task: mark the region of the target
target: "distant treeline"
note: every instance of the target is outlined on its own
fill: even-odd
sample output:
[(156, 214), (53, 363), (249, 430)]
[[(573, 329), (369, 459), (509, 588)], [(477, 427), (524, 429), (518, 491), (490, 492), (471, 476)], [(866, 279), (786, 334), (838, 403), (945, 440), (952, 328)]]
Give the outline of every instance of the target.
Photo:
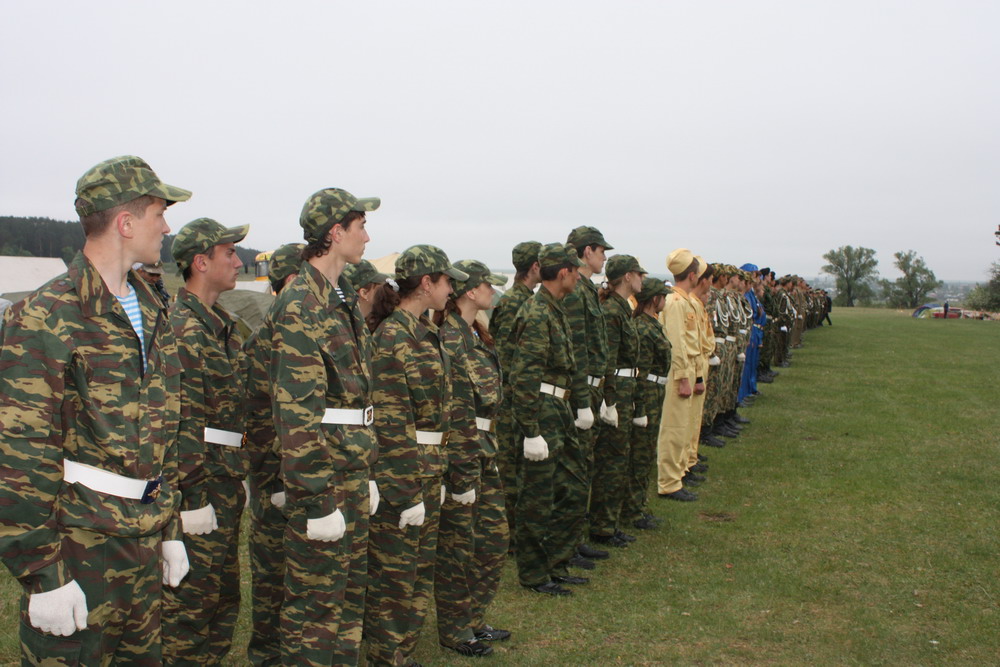
[[(84, 246), (84, 236), (80, 222), (69, 222), (40, 217), (0, 216), (0, 255), (12, 256), (58, 257), (69, 263), (73, 256)], [(161, 252), (161, 259), (168, 270), (176, 270), (170, 252), (174, 236), (169, 234), (164, 240)], [(260, 250), (238, 246), (237, 253), (241, 260), (252, 273), (254, 260)]]

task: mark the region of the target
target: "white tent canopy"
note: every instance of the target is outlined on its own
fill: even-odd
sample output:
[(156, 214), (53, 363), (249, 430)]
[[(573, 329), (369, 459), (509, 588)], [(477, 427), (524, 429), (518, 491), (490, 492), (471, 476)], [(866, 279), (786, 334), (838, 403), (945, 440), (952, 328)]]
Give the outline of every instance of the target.
[(51, 258), (16, 256), (0, 256), (0, 294), (34, 291), (51, 279), (65, 272), (67, 267), (61, 258)]

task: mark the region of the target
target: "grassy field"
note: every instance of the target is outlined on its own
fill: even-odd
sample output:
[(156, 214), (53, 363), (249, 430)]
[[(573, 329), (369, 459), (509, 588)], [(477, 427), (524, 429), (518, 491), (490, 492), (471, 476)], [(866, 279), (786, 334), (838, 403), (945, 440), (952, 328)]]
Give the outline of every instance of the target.
[[(1000, 327), (991, 322), (915, 320), (900, 312), (840, 308), (833, 315), (835, 326), (810, 331), (792, 363), (746, 414), (754, 424), (724, 450), (709, 449), (711, 471), (696, 504), (653, 500), (653, 512), (666, 519), (663, 527), (601, 565), (594, 580), (570, 599), (552, 599), (519, 589), (511, 564), (489, 621), (514, 632), (513, 640), (497, 645), (491, 661), (508, 665), (810, 664), (975, 665), (1000, 663), (1000, 586), (997, 581), (1000, 511), (1000, 410), (996, 409), (1000, 374)], [(2, 588), (0, 659), (6, 664), (16, 660), (16, 585), (5, 577)], [(470, 661), (438, 650), (432, 616), (415, 658), (428, 665), (468, 665)], [(245, 664), (246, 616), (239, 633), (240, 650), (226, 664)]]

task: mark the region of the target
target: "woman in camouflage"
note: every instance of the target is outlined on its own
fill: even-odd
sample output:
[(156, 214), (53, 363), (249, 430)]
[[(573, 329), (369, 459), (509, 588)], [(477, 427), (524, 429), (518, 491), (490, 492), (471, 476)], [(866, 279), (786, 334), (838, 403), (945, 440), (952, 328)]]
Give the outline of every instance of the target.
[(396, 260), (394, 281), (379, 287), (369, 319), (374, 328), (373, 374), (378, 383), (373, 394), (374, 422), (380, 451), (374, 472), (382, 503), (379, 512), (371, 518), (369, 541), (369, 579), (365, 618), (365, 634), (369, 644), (368, 665), (415, 665), (412, 655), (429, 605), (436, 552), (443, 477), (447, 462), (445, 452), (451, 397), (450, 365), (436, 328), (426, 317), (426, 310), (443, 310), (452, 290), (449, 277), (464, 281), (469, 276), (453, 267), (443, 251), (433, 246), (419, 245), (407, 249)]

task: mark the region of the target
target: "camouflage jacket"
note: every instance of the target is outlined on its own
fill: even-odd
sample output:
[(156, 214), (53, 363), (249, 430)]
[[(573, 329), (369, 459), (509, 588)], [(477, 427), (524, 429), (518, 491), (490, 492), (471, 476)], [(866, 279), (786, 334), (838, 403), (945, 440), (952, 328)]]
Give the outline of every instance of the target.
[(501, 367), (509, 370), (515, 345), (510, 339), (515, 319), (520, 308), (533, 294), (521, 281), (515, 281), (512, 287), (502, 295), (490, 317), (489, 330), (494, 339)]
[(448, 463), (445, 479), (447, 488), (454, 493), (463, 493), (472, 488), (479, 472), (478, 458), (481, 454), (481, 443), (476, 422), (476, 407), (474, 382), (470, 372), (470, 353), (476, 343), (470, 326), (457, 313), (451, 312), (446, 317), (439, 329), (441, 343), (447, 354), (451, 370), (452, 390), (451, 412), (449, 416), (450, 428), (446, 447)]
[[(570, 329), (575, 357), (579, 360), (580, 372), (597, 378), (604, 377), (609, 371), (609, 349), (607, 323), (598, 295), (598, 289), (591, 279), (582, 275), (574, 290), (563, 299), (562, 308), (566, 314)], [(576, 394), (572, 404), (577, 408), (590, 407), (589, 394)]]
[[(607, 297), (602, 306), (605, 317), (607, 337), (608, 359), (603, 391), (604, 401), (608, 406), (636, 402), (637, 379), (633, 377), (616, 376), (617, 369), (637, 368), (639, 359), (639, 337), (632, 314), (632, 309), (627, 300), (618, 294), (612, 291)], [(641, 417), (645, 415), (641, 405), (637, 403), (635, 417)]]
[(451, 396), (450, 363), (441, 343), (437, 328), (425, 317), (418, 318), (402, 308), (396, 308), (378, 327), (374, 335), (374, 372), (379, 381), (374, 393), (375, 421), (380, 457), (375, 467), (377, 483), (382, 499), (394, 507), (405, 509), (422, 501), (422, 487), (424, 479), (442, 476), (447, 466), (446, 445), (420, 444), (416, 438), (416, 431), (446, 433), (450, 431), (449, 419)]
[(639, 376), (636, 404), (641, 403), (644, 407), (642, 414), (655, 414), (661, 410), (663, 393), (660, 388), (666, 385), (659, 385), (646, 379), (649, 374), (665, 377), (669, 374), (671, 362), (671, 346), (659, 321), (648, 314), (644, 313), (634, 319), (639, 341), (639, 352), (637, 364)]
[[(544, 286), (520, 309), (514, 326), (513, 339), (516, 344), (510, 376), (510, 386), (513, 393), (513, 412), (522, 437), (535, 437), (541, 434), (538, 423), (541, 405), (540, 394), (540, 384), (544, 382), (569, 390), (573, 394), (588, 397), (584, 406), (589, 407), (589, 391), (585, 375), (577, 371), (568, 319), (560, 304)], [(572, 396), (566, 396), (567, 409)]]
[(242, 349), (242, 338), (231, 315), (217, 304), (210, 308), (185, 288), (181, 288), (170, 311), (170, 319), (176, 340), (179, 360), (183, 369), (181, 380), (181, 419), (178, 437), (179, 481), (182, 494), (182, 511), (197, 509), (208, 504), (208, 488), (216, 477), (244, 478), (248, 468), (246, 452), (240, 447), (205, 442), (205, 428), (211, 428), (243, 434), (246, 369), (246, 358)]
[(307, 518), (321, 518), (337, 510), (337, 471), (368, 469), (373, 465), (378, 452), (374, 430), (371, 426), (323, 423), (326, 408), (363, 410), (374, 403), (371, 339), (358, 306), (358, 296), (346, 278), (341, 276), (338, 283), (345, 297), (342, 301), (329, 279), (307, 262), (302, 262), (297, 278), (280, 292), (269, 313), (272, 340), (269, 375), (273, 390), (271, 405), (276, 435), (281, 454), (281, 474), (288, 504), (305, 509)]
[(246, 385), (245, 445), (250, 467), (250, 476), (253, 488), (269, 495), (282, 490), (283, 486), (280, 477), (280, 448), (275, 430), (271, 404), (273, 391), (270, 374), (274, 332), (273, 313), (277, 302), (275, 300), (258, 329), (247, 340), (244, 345), (248, 366)]
[[(79, 252), (64, 275), (58, 276), (23, 301), (8, 309), (0, 336), (0, 557), (29, 593), (53, 590), (71, 580), (60, 555), (61, 527), (75, 526), (110, 535), (133, 537), (162, 532), (164, 539), (180, 539), (176, 438), (179, 416), (179, 366), (174, 338), (163, 303), (135, 273), (128, 274), (142, 310), (147, 367), (143, 373), (140, 343), (125, 313), (92, 264)], [(134, 479), (152, 480), (162, 475), (164, 481), (154, 502), (146, 504), (62, 482), (64, 458)]]
[[(461, 333), (464, 341), (465, 355), (464, 361), (471, 383), (474, 395), (474, 417), (492, 420), (498, 419), (503, 395), (502, 384), (503, 379), (496, 350), (480, 338), (473, 328), (467, 325), (463, 320), (459, 320), (462, 326)], [(491, 457), (496, 455), (497, 449), (494, 432), (478, 430), (480, 442), (479, 456)], [(459, 359), (453, 356), (451, 361), (454, 366), (459, 363)]]

